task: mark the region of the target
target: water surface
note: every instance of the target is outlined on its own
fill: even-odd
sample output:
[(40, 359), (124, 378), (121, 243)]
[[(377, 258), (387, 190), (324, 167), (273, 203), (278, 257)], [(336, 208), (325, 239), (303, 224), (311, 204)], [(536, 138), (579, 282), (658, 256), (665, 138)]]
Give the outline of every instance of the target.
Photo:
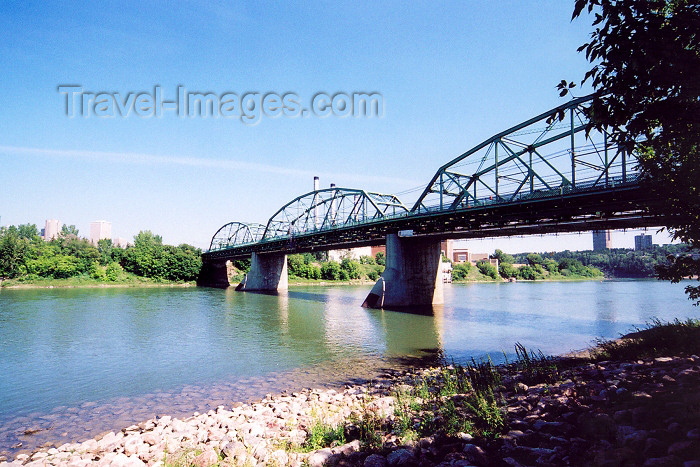
[[(597, 337), (614, 338), (656, 317), (666, 320), (698, 316), (698, 310), (686, 299), (682, 285), (650, 280), (594, 282), (487, 283), (445, 286), (445, 304), (429, 315), (364, 309), (360, 306), (370, 287), (366, 286), (292, 287), (286, 294), (270, 295), (201, 288), (1, 289), (0, 299), (0, 451), (18, 452), (50, 440), (59, 442), (84, 438), (164, 413), (181, 415), (288, 389), (345, 382), (354, 378), (370, 377), (409, 358), (439, 354), (449, 361), (463, 362), (489, 354), (496, 362), (512, 352), (514, 342), (552, 354), (585, 348)], [(32, 435), (21, 434), (29, 428), (42, 430)]]

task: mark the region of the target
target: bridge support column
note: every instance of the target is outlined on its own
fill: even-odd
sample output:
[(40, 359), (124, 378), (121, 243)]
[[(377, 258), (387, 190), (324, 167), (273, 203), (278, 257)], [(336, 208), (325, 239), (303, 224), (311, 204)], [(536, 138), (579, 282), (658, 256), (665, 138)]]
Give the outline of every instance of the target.
[(221, 261), (204, 261), (197, 280), (197, 285), (199, 286), (219, 288), (226, 288), (230, 286), (228, 274), (227, 260)]
[(441, 253), (440, 240), (400, 237), (395, 234), (388, 234), (386, 240), (386, 269), (374, 286), (363, 304), (364, 307), (377, 308), (427, 307), (443, 303), (443, 283), (441, 275)]
[(235, 289), (241, 291), (277, 291), (288, 289), (287, 257), (283, 254), (264, 254), (252, 253), (250, 270), (244, 279)]

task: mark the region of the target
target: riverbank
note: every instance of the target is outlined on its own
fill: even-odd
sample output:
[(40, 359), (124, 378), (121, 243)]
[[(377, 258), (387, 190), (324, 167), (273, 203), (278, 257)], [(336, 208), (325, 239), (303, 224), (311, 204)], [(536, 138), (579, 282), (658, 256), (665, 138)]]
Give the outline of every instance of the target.
[(196, 286), (196, 282), (168, 281), (157, 281), (150, 279), (141, 277), (122, 281), (104, 281), (88, 278), (81, 278), (51, 279), (40, 279), (25, 281), (16, 279), (6, 280), (0, 280), (0, 288), (11, 289), (33, 289), (74, 288), (118, 288), (141, 287), (191, 287)]
[(257, 403), (226, 406), (184, 418), (158, 417), (79, 443), (70, 443), (17, 456), (15, 464), (38, 465), (304, 465), (562, 465), (698, 465), (700, 438), (700, 356), (678, 353), (679, 347), (697, 351), (699, 326), (697, 321), (666, 326), (660, 323), (619, 341), (602, 343), (585, 358), (549, 358), (519, 348), (517, 361), (496, 367), (485, 361), (465, 367), (453, 366), (387, 372), (379, 380), (348, 386), (343, 390), (305, 390), (289, 394), (269, 395)]

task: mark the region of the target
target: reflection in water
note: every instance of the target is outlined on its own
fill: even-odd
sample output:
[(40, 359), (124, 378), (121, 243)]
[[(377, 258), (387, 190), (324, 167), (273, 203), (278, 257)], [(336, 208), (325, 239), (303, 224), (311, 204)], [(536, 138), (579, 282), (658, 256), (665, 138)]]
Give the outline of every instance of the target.
[[(365, 309), (360, 306), (367, 293), (367, 286), (321, 287), (296, 287), (282, 294), (264, 294), (195, 288), (0, 290), (0, 452), (13, 426), (56, 422), (57, 414), (76, 427), (91, 419), (91, 430), (118, 428), (120, 423), (132, 422), (159, 413), (200, 410), (211, 404), (277, 392), (290, 385), (299, 387), (371, 375), (406, 358), (441, 355), (447, 360), (461, 362), (489, 354), (497, 361), (504, 350), (510, 354), (515, 342), (553, 354), (586, 347), (597, 337), (613, 338), (657, 316), (662, 319), (696, 317), (698, 312), (684, 296), (683, 285), (654, 281), (609, 281), (601, 282), (457, 284), (445, 286), (445, 305), (425, 314)], [(64, 412), (77, 407), (75, 414)]]

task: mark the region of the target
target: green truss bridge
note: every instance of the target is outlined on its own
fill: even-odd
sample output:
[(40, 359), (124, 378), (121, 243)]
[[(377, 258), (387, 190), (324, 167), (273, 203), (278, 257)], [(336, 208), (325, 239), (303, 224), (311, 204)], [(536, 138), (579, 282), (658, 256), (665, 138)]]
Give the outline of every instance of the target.
[(365, 191), (361, 189), (333, 187), (303, 194), (283, 206), (264, 224), (230, 222), (219, 229), (212, 238), (209, 250), (202, 255), (203, 264), (199, 285), (227, 287), (226, 260), (252, 258), (251, 271), (237, 289), (272, 291), (286, 288), (286, 254), (381, 244), (387, 244), (387, 268), (364, 303), (368, 306), (391, 308), (440, 304), (442, 299), (441, 280), (437, 279), (440, 257), (440, 240), (448, 238), (475, 238), (653, 226), (662, 224), (664, 220), (648, 213), (656, 200), (640, 181), (635, 155), (613, 145), (607, 134), (587, 130), (587, 121), (583, 109), (591, 96), (573, 100), (491, 137), (439, 168), (415, 202), (407, 206), (396, 196)]

